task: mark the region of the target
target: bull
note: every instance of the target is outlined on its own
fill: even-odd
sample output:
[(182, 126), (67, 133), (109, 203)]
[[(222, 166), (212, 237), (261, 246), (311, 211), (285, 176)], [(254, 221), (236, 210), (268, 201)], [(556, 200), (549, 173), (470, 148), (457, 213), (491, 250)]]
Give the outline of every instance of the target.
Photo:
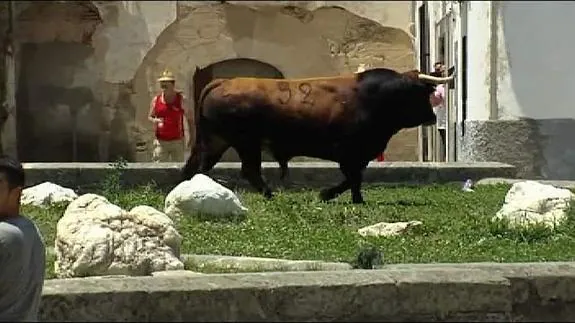
[(193, 175), (211, 170), (230, 146), (237, 151), (241, 161), (241, 174), (256, 190), (269, 199), (273, 196), (272, 191), (263, 179), (261, 172), (261, 147), (267, 148), (286, 171), (287, 161), (296, 156), (306, 156), (337, 162), (344, 179), (340, 184), (321, 190), (319, 196), (322, 201), (328, 201), (351, 189), (352, 203), (364, 203), (361, 188), (363, 172), (371, 160), (384, 150), (392, 136), (402, 129), (436, 124), (436, 118), (430, 103), (430, 96), (437, 84), (449, 82), (454, 77), (434, 77), (414, 70), (402, 73), (387, 68), (377, 68), (349, 75), (330, 77), (298, 79), (272, 79), (250, 78), (216, 79), (207, 84), (202, 90), (195, 113), (196, 133), (196, 142), (188, 159), (182, 170), (182, 180), (190, 179)]

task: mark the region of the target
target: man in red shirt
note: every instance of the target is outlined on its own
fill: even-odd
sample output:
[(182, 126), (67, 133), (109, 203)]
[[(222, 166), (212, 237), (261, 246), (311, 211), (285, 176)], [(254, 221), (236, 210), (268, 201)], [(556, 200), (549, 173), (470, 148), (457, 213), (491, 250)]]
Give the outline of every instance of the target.
[(181, 92), (175, 90), (175, 79), (171, 72), (165, 70), (159, 80), (158, 78), (162, 92), (153, 98), (151, 102), (148, 118), (154, 125), (155, 131), (155, 136), (152, 160), (155, 162), (183, 162), (184, 160), (184, 117), (188, 123), (189, 140), (187, 147), (189, 148), (193, 139), (192, 132), (194, 128), (193, 119), (193, 113), (187, 108), (184, 96)]

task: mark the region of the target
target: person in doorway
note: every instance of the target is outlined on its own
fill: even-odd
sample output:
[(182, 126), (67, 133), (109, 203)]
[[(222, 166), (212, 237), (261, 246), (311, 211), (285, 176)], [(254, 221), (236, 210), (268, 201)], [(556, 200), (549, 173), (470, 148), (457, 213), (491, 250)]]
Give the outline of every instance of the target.
[(165, 70), (158, 80), (161, 88), (161, 93), (154, 97), (151, 102), (148, 118), (154, 124), (155, 132), (155, 136), (153, 154), (152, 158), (154, 162), (184, 162), (184, 127), (183, 122), (184, 116), (188, 123), (189, 139), (186, 146), (190, 149), (193, 138), (192, 133), (194, 128), (193, 121), (193, 115), (187, 107), (183, 94), (175, 89), (175, 79), (171, 72)]
[[(437, 122), (436, 126), (439, 133), (441, 142), (440, 153), (440, 161), (445, 161), (446, 137), (446, 119), (445, 96), (445, 84), (440, 84), (436, 86), (435, 91), (431, 96), (430, 100), (435, 114), (437, 118)], [(443, 62), (436, 62), (434, 65), (434, 71), (430, 75), (434, 76), (441, 77), (445, 76), (445, 67)]]
[(20, 214), (20, 200), (25, 181), (25, 175), (22, 165), (17, 161), (7, 156), (0, 156), (0, 321), (16, 322), (21, 321), (37, 321), (45, 275), (46, 258), (45, 253), (45, 244), (41, 234), (36, 225), (29, 219)]

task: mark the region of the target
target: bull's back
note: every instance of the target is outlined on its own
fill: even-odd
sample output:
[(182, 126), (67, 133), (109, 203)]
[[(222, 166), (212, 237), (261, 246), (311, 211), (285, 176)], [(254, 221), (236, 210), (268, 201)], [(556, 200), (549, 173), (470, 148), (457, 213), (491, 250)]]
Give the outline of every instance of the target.
[(315, 78), (287, 79), (244, 78), (222, 79), (213, 80), (205, 88), (213, 87), (211, 98), (214, 102), (223, 103), (235, 109), (252, 109), (265, 114), (276, 114), (282, 118), (295, 120), (302, 119), (323, 121), (327, 123), (342, 122), (352, 113), (356, 81), (354, 75), (344, 76)]

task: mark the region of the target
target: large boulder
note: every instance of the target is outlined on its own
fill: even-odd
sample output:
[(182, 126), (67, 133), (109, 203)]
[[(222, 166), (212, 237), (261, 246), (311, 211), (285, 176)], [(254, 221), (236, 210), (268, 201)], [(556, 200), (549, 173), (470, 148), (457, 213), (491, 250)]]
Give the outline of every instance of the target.
[(72, 189), (63, 187), (59, 185), (49, 182), (45, 182), (40, 184), (27, 188), (22, 191), (21, 202), (24, 205), (29, 205), (39, 207), (48, 207), (54, 204), (65, 203), (69, 203), (76, 199), (78, 196)]
[(179, 258), (182, 238), (175, 228), (172, 220), (160, 211), (148, 206), (137, 206), (128, 212), (118, 206), (111, 203), (104, 197), (94, 194), (86, 194), (79, 197), (68, 206), (62, 218), (58, 221), (55, 245), (56, 258), (55, 269), (56, 275), (60, 278), (95, 276), (118, 275), (143, 276), (157, 271), (176, 270), (184, 270), (184, 265)]
[(232, 215), (236, 216), (243, 215), (247, 212), (247, 208), (243, 206), (238, 197), (229, 189), (216, 182), (206, 175), (200, 174), (196, 174), (192, 179), (179, 183), (173, 190), (169, 192), (165, 199), (165, 203), (164, 212), (172, 218), (176, 218), (182, 216), (187, 216), (199, 213), (218, 216), (225, 215)]
[(562, 223), (567, 218), (567, 212), (571, 201), (575, 200), (575, 195), (568, 189), (559, 188), (534, 181), (524, 181), (513, 184), (506, 195), (504, 203), (502, 207), (491, 220), (496, 221), (505, 220), (513, 227), (523, 227), (535, 224), (541, 224), (551, 228)]

